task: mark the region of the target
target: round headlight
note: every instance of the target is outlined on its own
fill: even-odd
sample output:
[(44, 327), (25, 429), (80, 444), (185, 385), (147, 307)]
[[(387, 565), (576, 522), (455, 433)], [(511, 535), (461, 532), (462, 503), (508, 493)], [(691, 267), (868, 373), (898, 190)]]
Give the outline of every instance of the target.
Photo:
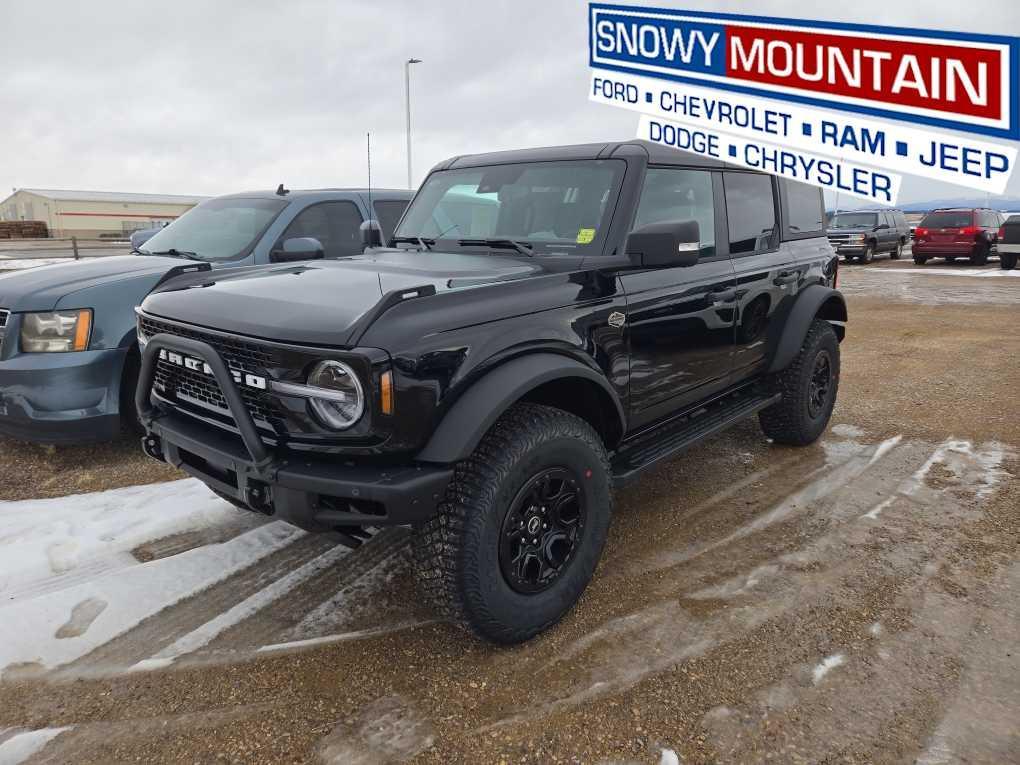
[(364, 410), (364, 394), (357, 376), (350, 367), (340, 361), (328, 360), (317, 363), (309, 375), (306, 384), (312, 388), (322, 389), (322, 394), (313, 396), (310, 401), (313, 412), (323, 425), (335, 430), (342, 430), (350, 427), (358, 421)]

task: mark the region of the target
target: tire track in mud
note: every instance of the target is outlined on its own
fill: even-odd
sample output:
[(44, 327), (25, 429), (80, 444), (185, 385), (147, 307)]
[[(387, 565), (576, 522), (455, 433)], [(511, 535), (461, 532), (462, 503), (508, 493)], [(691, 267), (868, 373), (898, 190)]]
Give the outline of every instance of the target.
[(140, 661), (150, 657), (172, 643), (298, 567), (336, 546), (336, 540), (324, 535), (303, 535), (284, 548), (267, 556), (248, 568), (158, 612), (127, 632), (100, 646), (79, 659), (53, 671), (56, 678), (69, 678), (123, 671)]
[(411, 531), (402, 527), (383, 530), (363, 545), (301, 584), (283, 598), (276, 600), (255, 614), (220, 634), (190, 658), (200, 662), (204, 655), (233, 651), (256, 650), (274, 642), (320, 636), (316, 635), (295, 636), (292, 630), (319, 607), (343, 594), (385, 562), (400, 554), (405, 547)]
[[(789, 498), (749, 518), (731, 508), (719, 508), (727, 521), (716, 532), (716, 541), (700, 541), (694, 548), (680, 540), (681, 554), (666, 568), (654, 557), (645, 577), (651, 603), (610, 619), (557, 651), (554, 658), (534, 654), (511, 659), (516, 666), (551, 679), (533, 710), (503, 717), (482, 730), (570, 710), (607, 695), (623, 693), (648, 678), (689, 660), (709, 660), (764, 629), (774, 631), (777, 624), (801, 632), (813, 625), (818, 629), (834, 601), (840, 603), (840, 611), (867, 610), (868, 604), (900, 597), (899, 611), (910, 614), (912, 604), (932, 586), (941, 586), (942, 570), (968, 538), (964, 526), (979, 519), (1004, 451), (993, 443), (975, 451), (950, 440), (942, 445), (896, 443), (851, 457), (845, 465), (864, 458), (868, 470), (853, 469), (837, 483), (827, 474), (792, 493), (802, 501), (790, 503)], [(792, 666), (803, 664), (802, 645), (774, 644), (766, 663)], [(881, 525), (861, 516), (889, 496), (901, 499), (884, 511)], [(944, 676), (944, 661), (929, 656), (922, 675), (937, 678)], [(959, 635), (945, 647), (948, 655), (964, 649)], [(777, 691), (797, 698), (804, 682)], [(824, 658), (820, 655), (799, 673), (810, 686), (810, 667)], [(932, 466), (940, 466), (946, 475), (932, 476)], [(929, 690), (937, 694), (944, 688), (936, 681)], [(697, 522), (688, 533), (697, 539)], [(845, 674), (839, 667), (831, 675)]]

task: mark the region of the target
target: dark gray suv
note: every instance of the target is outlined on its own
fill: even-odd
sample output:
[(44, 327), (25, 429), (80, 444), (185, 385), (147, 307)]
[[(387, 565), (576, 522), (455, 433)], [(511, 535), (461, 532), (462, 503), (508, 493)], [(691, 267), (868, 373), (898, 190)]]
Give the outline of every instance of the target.
[(905, 247), (910, 240), (910, 227), (902, 211), (895, 209), (875, 209), (836, 213), (831, 218), (827, 231), (828, 240), (838, 254), (848, 262), (857, 259), (865, 263), (871, 263), (877, 253), (888, 252), (891, 259), (899, 259)]

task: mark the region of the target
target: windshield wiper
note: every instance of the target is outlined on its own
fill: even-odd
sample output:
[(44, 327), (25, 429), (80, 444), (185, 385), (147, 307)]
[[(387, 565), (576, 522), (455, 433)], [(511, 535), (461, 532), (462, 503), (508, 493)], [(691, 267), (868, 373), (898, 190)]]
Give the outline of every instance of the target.
[(396, 236), (391, 239), (392, 243), (406, 243), (417, 244), (421, 250), (431, 250), (433, 244), (434, 246), (436, 240), (423, 238), (419, 236)]
[(509, 239), (491, 238), (484, 239), (464, 239), (458, 240), (458, 244), (462, 246), (486, 246), (494, 248), (511, 248), (515, 249), (520, 253), (530, 257), (533, 256), (534, 246), (528, 242)]
[(151, 255), (161, 256), (165, 255), (173, 257), (188, 259), (200, 259), (196, 252), (179, 250), (175, 248), (170, 248), (169, 250), (148, 252)]

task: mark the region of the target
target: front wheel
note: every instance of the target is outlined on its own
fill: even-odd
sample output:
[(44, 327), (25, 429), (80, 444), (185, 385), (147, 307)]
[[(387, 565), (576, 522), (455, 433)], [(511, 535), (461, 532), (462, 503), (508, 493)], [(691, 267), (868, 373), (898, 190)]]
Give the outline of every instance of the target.
[(868, 264), (873, 262), (875, 255), (875, 246), (872, 244), (868, 244), (865, 249), (863, 254), (860, 256), (862, 262)]
[(562, 410), (534, 404), (516, 404), (499, 419), (469, 458), (456, 465), (454, 478), (434, 517), (415, 529), (413, 548), (419, 584), (440, 614), (463, 625), (484, 638), (506, 645), (525, 641), (556, 623), (571, 609), (590, 581), (605, 543), (612, 509), (610, 471), (606, 449), (590, 424)]
[(999, 254), (1000, 262), (1000, 270), (1013, 270), (1017, 263), (1018, 258), (1017, 254), (1010, 253), (1010, 254)]
[(759, 421), (764, 434), (780, 444), (805, 445), (814, 442), (826, 429), (836, 400), (840, 371), (840, 352), (838, 339), (831, 325), (824, 320), (814, 319), (797, 355), (787, 368), (775, 374), (772, 380), (773, 390), (782, 394), (782, 400), (759, 413)]

